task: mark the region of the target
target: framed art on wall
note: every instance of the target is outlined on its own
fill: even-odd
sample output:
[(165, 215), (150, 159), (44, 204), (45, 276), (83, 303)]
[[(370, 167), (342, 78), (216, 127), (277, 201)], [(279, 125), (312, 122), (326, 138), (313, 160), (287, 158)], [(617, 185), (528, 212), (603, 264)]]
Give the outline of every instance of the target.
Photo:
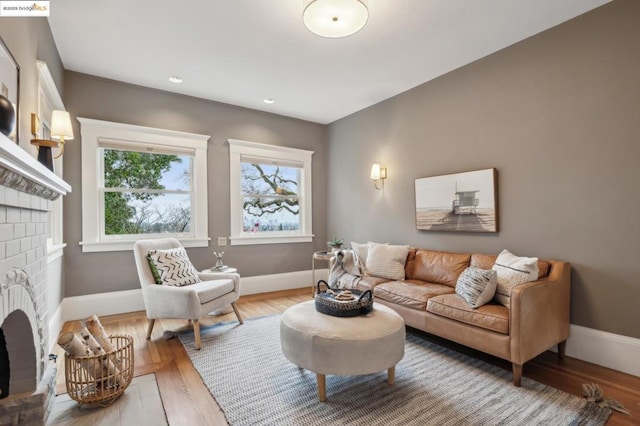
[(15, 123), (13, 131), (7, 136), (12, 140), (18, 144), (19, 112), (19, 67), (16, 61), (2, 39), (0, 37), (0, 95), (4, 96), (10, 103), (13, 107), (15, 115)]
[(495, 168), (415, 179), (416, 229), (430, 231), (487, 232), (498, 232), (497, 172)]

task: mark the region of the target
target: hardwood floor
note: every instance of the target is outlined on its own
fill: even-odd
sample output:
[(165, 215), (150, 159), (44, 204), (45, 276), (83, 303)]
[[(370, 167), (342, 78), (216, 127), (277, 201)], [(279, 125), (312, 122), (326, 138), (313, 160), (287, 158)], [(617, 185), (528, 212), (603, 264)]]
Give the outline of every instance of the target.
[[(180, 320), (157, 320), (150, 340), (145, 339), (147, 323), (144, 311), (100, 318), (108, 334), (128, 334), (134, 337), (135, 376), (155, 373), (169, 424), (174, 425), (226, 425), (224, 415), (193, 367), (181, 343), (176, 338), (164, 339), (163, 333), (188, 327), (187, 322)], [(621, 401), (632, 416), (614, 412), (607, 425), (640, 425), (640, 378), (567, 357), (559, 361), (555, 353), (547, 352), (525, 364), (523, 375), (569, 393), (581, 396), (583, 383), (596, 383), (602, 388), (605, 397)], [(265, 294), (242, 296), (237, 304), (245, 319), (283, 312), (287, 307), (310, 299), (308, 288)], [(510, 371), (511, 365), (504, 361), (427, 334), (422, 333), (425, 338), (494, 363)], [(57, 347), (58, 362), (57, 393), (65, 393), (63, 351)], [(220, 322), (236, 320), (235, 314), (230, 314), (202, 318), (201, 325), (205, 326)], [(65, 323), (64, 331), (78, 329), (79, 322)]]

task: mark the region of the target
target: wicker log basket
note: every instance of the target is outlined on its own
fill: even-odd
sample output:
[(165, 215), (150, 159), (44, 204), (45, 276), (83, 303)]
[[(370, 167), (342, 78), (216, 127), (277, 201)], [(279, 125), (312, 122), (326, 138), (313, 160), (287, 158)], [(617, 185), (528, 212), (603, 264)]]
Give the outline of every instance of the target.
[[(315, 297), (315, 304), (316, 310), (322, 313), (334, 316), (343, 317), (350, 317), (367, 314), (373, 310), (373, 295), (371, 290), (362, 291), (355, 289), (331, 289), (325, 280), (319, 280), (317, 283), (317, 289)], [(321, 288), (324, 285), (325, 289)]]
[(69, 397), (81, 404), (92, 404), (107, 406), (114, 402), (118, 397), (122, 395), (131, 382), (133, 374), (134, 362), (133, 337), (126, 335), (119, 336), (108, 336), (114, 350), (103, 355), (85, 356), (75, 356), (65, 353), (65, 369), (66, 387)]

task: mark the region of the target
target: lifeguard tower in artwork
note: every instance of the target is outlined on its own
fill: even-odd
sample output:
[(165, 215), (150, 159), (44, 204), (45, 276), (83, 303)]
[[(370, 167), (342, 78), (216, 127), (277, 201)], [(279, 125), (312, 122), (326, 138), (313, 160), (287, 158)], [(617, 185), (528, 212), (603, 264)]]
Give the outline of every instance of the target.
[(476, 197), (476, 193), (481, 191), (477, 190), (471, 191), (459, 191), (455, 192), (455, 198), (452, 204), (452, 213), (457, 215), (458, 214), (476, 214), (477, 207), (479, 203), (479, 199)]

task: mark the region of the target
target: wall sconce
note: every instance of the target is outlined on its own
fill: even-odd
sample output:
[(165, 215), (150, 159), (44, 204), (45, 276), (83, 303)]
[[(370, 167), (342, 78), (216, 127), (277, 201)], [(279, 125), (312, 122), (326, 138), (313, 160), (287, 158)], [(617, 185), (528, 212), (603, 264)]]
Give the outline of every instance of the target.
[[(73, 140), (74, 138), (69, 112), (55, 109), (52, 113), (50, 134), (51, 132), (51, 139), (57, 139), (58, 141), (47, 139), (32, 139), (31, 144), (38, 146), (38, 161), (53, 172), (53, 159), (63, 156), (65, 140)], [(31, 128), (33, 136), (37, 136), (38, 120), (36, 114), (31, 114)], [(52, 155), (52, 148), (60, 146), (60, 151), (54, 158)]]
[[(384, 181), (387, 177), (387, 167), (381, 167), (380, 164), (373, 164), (371, 170), (370, 178), (375, 181), (374, 182), (375, 187), (378, 191), (382, 189), (384, 185)], [(378, 186), (378, 181), (380, 181), (380, 186)]]

